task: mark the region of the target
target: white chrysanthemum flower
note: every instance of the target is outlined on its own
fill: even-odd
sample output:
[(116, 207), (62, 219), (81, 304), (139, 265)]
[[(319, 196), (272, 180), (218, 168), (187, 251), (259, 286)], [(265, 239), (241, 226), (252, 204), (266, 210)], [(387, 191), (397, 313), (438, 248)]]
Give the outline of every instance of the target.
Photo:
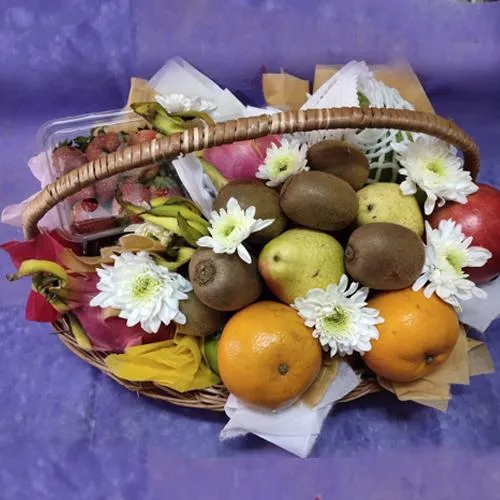
[(379, 334), (375, 325), (385, 322), (378, 310), (366, 307), (366, 300), (369, 290), (368, 288), (362, 288), (358, 290), (358, 282), (349, 284), (347, 276), (343, 275), (340, 280), (338, 285), (332, 284), (325, 289), (312, 289), (302, 298), (297, 298), (292, 306), (304, 320), (305, 325), (314, 329), (313, 336), (318, 339), (323, 347), (329, 346), (332, 357), (338, 353), (342, 355), (351, 355), (355, 351), (363, 353), (371, 349), (371, 340), (378, 339)]
[(277, 186), (283, 183), (287, 178), (300, 172), (309, 170), (306, 157), (307, 151), (307, 144), (302, 144), (296, 140), (281, 139), (280, 147), (273, 143), (267, 150), (267, 154), (264, 163), (257, 170), (256, 177), (261, 179), (268, 180), (267, 185), (271, 187)]
[(198, 97), (194, 98), (188, 98), (182, 94), (172, 93), (173, 94), (163, 95), (159, 94), (155, 96), (155, 100), (169, 112), (173, 113), (189, 111), (210, 112), (215, 110), (216, 106), (210, 101), (202, 99)]
[(215, 211), (211, 212), (210, 225), (208, 229), (211, 236), (203, 236), (196, 243), (201, 247), (205, 247), (212, 248), (215, 253), (222, 253), (233, 254), (237, 252), (239, 257), (246, 263), (251, 263), (252, 259), (248, 251), (243, 244), (243, 241), (247, 239), (252, 233), (259, 231), (267, 227), (273, 223), (275, 219), (255, 219), (256, 208), (253, 205), (245, 210), (241, 208), (236, 199), (231, 197), (228, 202), (226, 209), (221, 209), (219, 212)]
[(124, 232), (128, 233), (132, 233), (136, 235), (151, 238), (157, 240), (158, 242), (166, 247), (172, 240), (173, 236), (172, 232), (155, 224), (144, 222), (145, 223), (132, 224), (125, 228)]
[(471, 245), (473, 238), (464, 236), (461, 226), (450, 219), (441, 220), (437, 229), (433, 229), (426, 220), (426, 234), (425, 263), (422, 273), (413, 286), (413, 290), (417, 291), (424, 287), (424, 294), (428, 299), (434, 292), (444, 301), (450, 304), (458, 310), (461, 310), (459, 300), (466, 300), (473, 297), (486, 298), (486, 292), (479, 288), (471, 281), (463, 270), (467, 267), (482, 267), (492, 255), (490, 251), (484, 248)]
[(477, 191), (478, 187), (473, 183), (470, 173), (463, 169), (463, 160), (459, 158), (446, 142), (423, 134), (413, 142), (392, 145), (397, 154), (397, 159), (403, 167), (398, 172), (407, 177), (400, 185), (401, 191), (406, 195), (412, 195), (416, 193), (418, 187), (425, 192), (427, 196), (424, 207), (425, 215), (431, 214), (437, 201), (438, 206), (442, 206), (448, 200), (454, 201), (463, 204), (467, 203), (467, 196)]
[(120, 310), (119, 317), (127, 320), (127, 326), (131, 327), (140, 323), (143, 330), (148, 333), (157, 333), (162, 323), (167, 325), (172, 321), (185, 325), (186, 317), (179, 309), (179, 301), (189, 298), (187, 293), (193, 290), (191, 284), (181, 275), (156, 264), (152, 258), (147, 252), (142, 251), (136, 254), (126, 252), (113, 257), (115, 261), (113, 266), (104, 266), (96, 271), (100, 279), (96, 288), (101, 292), (90, 301), (90, 306), (116, 309)]

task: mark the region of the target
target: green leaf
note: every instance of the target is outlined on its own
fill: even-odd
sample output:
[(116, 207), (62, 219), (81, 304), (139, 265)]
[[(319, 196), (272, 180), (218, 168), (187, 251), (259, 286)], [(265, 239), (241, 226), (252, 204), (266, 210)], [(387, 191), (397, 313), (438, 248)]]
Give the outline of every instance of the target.
[(53, 152), (62, 147), (64, 147), (71, 146), (72, 142), (71, 140), (65, 140), (59, 143), (54, 147)]
[(87, 148), (89, 144), (92, 140), (94, 136), (77, 136), (77, 137), (73, 139), (74, 144), (83, 152), (86, 152)]

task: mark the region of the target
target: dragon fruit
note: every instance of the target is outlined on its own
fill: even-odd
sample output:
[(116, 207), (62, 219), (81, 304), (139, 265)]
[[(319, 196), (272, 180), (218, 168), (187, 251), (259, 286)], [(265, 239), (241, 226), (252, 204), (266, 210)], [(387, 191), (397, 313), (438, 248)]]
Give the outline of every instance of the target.
[(52, 233), (44, 233), (31, 240), (19, 242), (13, 241), (0, 246), (9, 254), (17, 272), (9, 277), (10, 281), (30, 276), (33, 278), (33, 290), (30, 294), (26, 308), (26, 319), (41, 322), (54, 322), (67, 313), (72, 323), (72, 316), (76, 317), (89, 346), (94, 350), (110, 352), (122, 352), (126, 347), (165, 340), (173, 337), (175, 333), (175, 325), (162, 326), (158, 333), (152, 335), (145, 332), (138, 326), (130, 328), (126, 326), (126, 321), (117, 316), (118, 312), (89, 306), (90, 300), (98, 293), (97, 286), (99, 278), (94, 271), (84, 272), (80, 269), (70, 269), (65, 265), (70, 261), (63, 256), (74, 246), (67, 246)]
[(255, 175), (259, 167), (265, 160), (268, 148), (273, 144), (279, 145), (281, 140), (280, 136), (273, 135), (252, 140), (236, 142), (232, 144), (219, 146), (207, 149), (203, 153), (204, 159), (216, 167), (219, 172), (228, 180), (255, 179)]

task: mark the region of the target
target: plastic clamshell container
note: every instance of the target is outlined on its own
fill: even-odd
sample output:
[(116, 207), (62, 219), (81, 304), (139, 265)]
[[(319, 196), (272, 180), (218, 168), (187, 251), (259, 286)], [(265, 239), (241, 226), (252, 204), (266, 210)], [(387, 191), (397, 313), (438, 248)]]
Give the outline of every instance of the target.
[[(124, 133), (133, 133), (140, 129), (146, 128), (147, 124), (144, 119), (130, 110), (120, 109), (60, 118), (48, 121), (41, 126), (37, 134), (37, 146), (49, 170), (49, 177), (52, 183), (62, 174), (53, 163), (53, 150), (66, 141), (72, 142), (76, 138), (82, 136), (88, 136), (94, 131), (102, 130), (106, 132)], [(88, 219), (85, 224), (85, 230), (78, 229), (74, 222), (73, 208), (75, 204), (70, 199), (60, 203), (55, 208), (59, 219), (61, 232), (66, 239), (73, 241), (82, 242), (94, 240), (122, 233), (124, 228), (130, 221), (126, 218), (113, 215), (112, 198), (101, 204), (97, 198), (98, 206), (96, 210), (88, 214)], [(163, 174), (171, 180), (172, 192), (185, 196), (185, 192), (173, 168), (164, 166), (169, 170)], [(133, 176), (135, 171), (125, 173), (121, 178)], [(148, 167), (144, 167), (137, 170), (143, 170)], [(116, 179), (118, 185), (121, 179)], [(125, 142), (119, 147), (126, 146)]]

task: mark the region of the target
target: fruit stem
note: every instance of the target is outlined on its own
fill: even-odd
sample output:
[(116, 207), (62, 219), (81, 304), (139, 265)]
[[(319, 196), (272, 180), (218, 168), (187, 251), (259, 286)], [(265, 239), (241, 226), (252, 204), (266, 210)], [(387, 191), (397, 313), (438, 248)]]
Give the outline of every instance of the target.
[(283, 363), (279, 365), (279, 373), (282, 375), (286, 375), (288, 373), (289, 369), (288, 365), (284, 363)]

